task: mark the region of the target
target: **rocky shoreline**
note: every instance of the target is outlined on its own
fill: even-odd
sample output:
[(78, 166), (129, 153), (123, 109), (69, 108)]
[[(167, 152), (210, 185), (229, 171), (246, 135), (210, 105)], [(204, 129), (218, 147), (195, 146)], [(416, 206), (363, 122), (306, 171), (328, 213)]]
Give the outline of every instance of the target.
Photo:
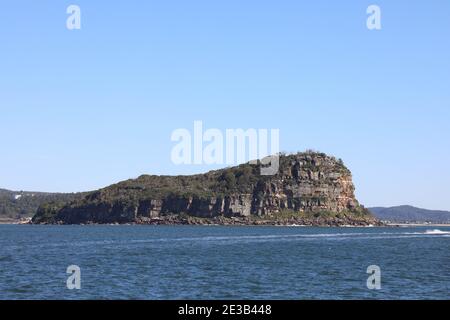
[(347, 227), (351, 226), (355, 227), (374, 226), (382, 226), (382, 222), (375, 221), (371, 222), (362, 220), (361, 221), (353, 220), (325, 219), (321, 219), (309, 220), (293, 218), (292, 219), (274, 220), (257, 219), (235, 218), (219, 218), (207, 219), (189, 218), (187, 219), (153, 219), (146, 221), (138, 222), (138, 224), (155, 225), (209, 225), (232, 226), (289, 226), (322, 227)]
[[(362, 227), (385, 226), (387, 225), (375, 219), (363, 217), (358, 219), (353, 217), (340, 217), (326, 218), (322, 217), (312, 218), (305, 218), (295, 217), (279, 219), (270, 219), (247, 217), (223, 217), (203, 218), (181, 215), (171, 215), (169, 216), (154, 218), (147, 218), (143, 217), (133, 222), (123, 223), (112, 223), (109, 225), (156, 225), (165, 226), (176, 225), (221, 226), (293, 226), (316, 227)], [(39, 224), (62, 225), (69, 225), (61, 221), (57, 221), (52, 223), (41, 223)], [(97, 225), (100, 223), (91, 222), (87, 222), (80, 225)]]

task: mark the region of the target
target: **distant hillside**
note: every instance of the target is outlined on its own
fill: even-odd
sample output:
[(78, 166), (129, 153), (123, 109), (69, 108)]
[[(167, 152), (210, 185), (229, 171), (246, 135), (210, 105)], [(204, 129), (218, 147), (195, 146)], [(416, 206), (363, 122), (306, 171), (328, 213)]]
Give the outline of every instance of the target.
[(2, 189), (0, 189), (0, 220), (14, 220), (31, 217), (36, 213), (38, 207), (44, 203), (51, 202), (66, 202), (75, 200), (85, 195), (84, 193), (47, 193), (39, 192), (17, 191), (13, 191)]
[(379, 220), (388, 221), (400, 223), (427, 223), (425, 222), (434, 223), (450, 223), (450, 212), (446, 211), (429, 210), (418, 208), (411, 206), (403, 205), (405, 206), (390, 207), (388, 208), (384, 207), (380, 207), (368, 208)]

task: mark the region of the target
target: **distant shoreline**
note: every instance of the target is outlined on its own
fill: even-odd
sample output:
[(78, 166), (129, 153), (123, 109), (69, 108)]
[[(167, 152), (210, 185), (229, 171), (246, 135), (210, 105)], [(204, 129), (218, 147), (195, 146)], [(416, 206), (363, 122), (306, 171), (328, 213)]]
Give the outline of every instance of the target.
[(94, 223), (94, 222), (75, 224), (51, 223), (32, 224), (31, 218), (18, 220), (14, 219), (0, 219), (0, 225), (167, 225), (184, 225), (217, 226), (276, 226), (299, 227), (339, 227), (343, 228), (358, 227), (450, 227), (450, 223), (395, 223), (391, 222), (373, 223), (369, 223), (366, 221), (338, 221), (340, 222), (325, 219), (321, 221), (309, 220), (298, 220), (294, 219), (282, 220), (257, 220), (235, 219), (204, 219), (172, 220), (158, 219), (151, 221), (142, 221), (123, 223)]
[(430, 224), (426, 223), (388, 223), (385, 225), (395, 227), (450, 227), (450, 223), (445, 223), (441, 224), (433, 223)]
[(30, 225), (49, 226), (213, 226), (236, 227), (288, 227), (311, 228), (358, 228), (381, 228), (385, 227), (389, 228), (420, 227), (431, 227), (435, 228), (442, 227), (450, 227), (450, 224), (397, 224), (375, 225), (308, 225), (286, 224), (216, 224), (145, 224), (139, 223), (109, 224), (89, 223), (91, 224), (42, 224), (22, 223), (15, 221), (0, 221), (0, 225), (19, 225), (26, 226), (24, 225), (32, 226)]
[(20, 219), (6, 218), (0, 219), (0, 225), (3, 224), (28, 224), (30, 223), (32, 218), (30, 217), (25, 219)]
[(279, 219), (281, 220), (271, 219), (229, 218), (222, 217), (210, 218), (202, 218), (190, 217), (186, 218), (174, 217), (167, 217), (165, 218), (132, 221), (128, 222), (106, 222), (102, 223), (94, 222), (72, 223), (55, 222), (51, 223), (34, 223), (30, 220), (12, 221), (14, 220), (4, 221), (0, 220), (0, 224), (29, 225), (113, 225), (133, 225), (176, 226), (186, 225), (195, 226), (276, 226), (299, 227), (340, 227), (344, 228), (355, 227), (371, 227), (384, 226), (386, 225), (376, 220), (354, 219), (325, 219), (321, 218), (315, 219)]

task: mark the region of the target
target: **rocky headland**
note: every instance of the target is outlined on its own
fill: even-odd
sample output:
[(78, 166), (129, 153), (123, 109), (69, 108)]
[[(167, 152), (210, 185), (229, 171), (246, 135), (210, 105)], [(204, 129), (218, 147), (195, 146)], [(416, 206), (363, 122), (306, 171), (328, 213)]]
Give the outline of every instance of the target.
[(277, 175), (265, 176), (260, 174), (261, 164), (247, 164), (197, 175), (185, 176), (157, 176), (145, 175), (118, 183), (102, 189), (88, 193), (81, 198), (67, 202), (51, 202), (41, 205), (31, 222), (37, 224), (124, 224), (128, 223), (164, 225), (176, 224), (201, 225), (292, 225), (319, 226), (357, 226), (380, 225), (379, 221), (356, 200), (351, 172), (340, 160), (322, 153), (312, 152), (305, 152), (291, 155), (279, 155), (280, 167)]

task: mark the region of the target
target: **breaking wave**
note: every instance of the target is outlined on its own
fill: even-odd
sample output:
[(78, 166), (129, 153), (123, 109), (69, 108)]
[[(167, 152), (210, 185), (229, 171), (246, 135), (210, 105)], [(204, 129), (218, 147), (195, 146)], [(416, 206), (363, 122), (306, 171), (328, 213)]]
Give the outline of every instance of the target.
[(426, 229), (425, 234), (434, 235), (450, 235), (450, 232), (446, 231), (444, 231), (437, 229), (433, 229), (435, 230), (427, 230)]

